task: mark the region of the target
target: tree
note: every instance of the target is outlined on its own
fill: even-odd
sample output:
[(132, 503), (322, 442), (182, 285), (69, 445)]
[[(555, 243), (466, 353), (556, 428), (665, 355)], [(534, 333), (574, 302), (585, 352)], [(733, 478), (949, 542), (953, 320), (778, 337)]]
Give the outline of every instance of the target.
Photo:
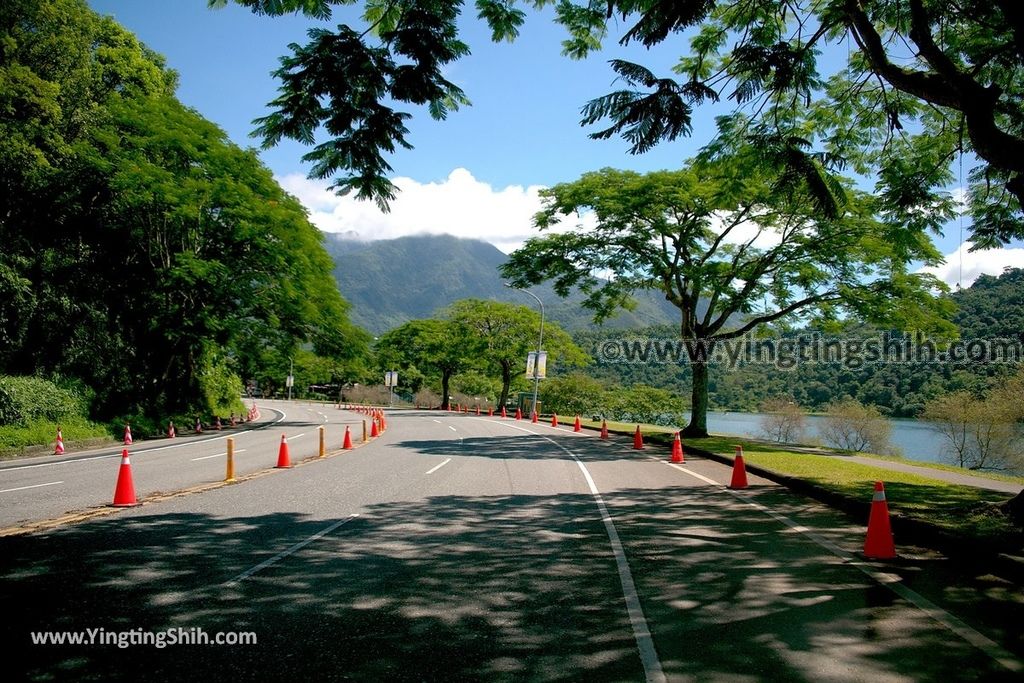
[(542, 406), (549, 412), (568, 416), (593, 414), (604, 415), (608, 413), (609, 399), (609, 391), (602, 382), (581, 373), (571, 373), (547, 379), (540, 388), (540, 398)]
[(330, 277), (332, 264), (302, 206), (279, 187), (254, 153), (231, 144), (224, 132), (174, 99), (175, 76), (158, 57), (112, 20), (92, 13), (82, 0), (15, 1), (0, 9), (0, 84), (0, 241), (5, 245), (0, 257), (0, 339), (0, 372), (57, 374), (83, 379), (97, 394), (96, 412), (103, 416), (137, 411), (153, 415), (219, 408), (237, 391), (240, 376), (252, 379), (302, 345), (343, 362), (352, 362), (366, 351), (365, 336), (347, 321), (347, 306)]
[(939, 256), (925, 236), (874, 218), (877, 202), (870, 196), (847, 188), (842, 213), (825, 219), (808, 193), (776, 183), (773, 164), (765, 164), (759, 152), (743, 144), (696, 159), (686, 170), (642, 174), (608, 169), (586, 174), (579, 179), (541, 192), (546, 208), (534, 219), (541, 231), (559, 223), (565, 216), (586, 211), (597, 226), (533, 238), (512, 255), (502, 271), (518, 287), (552, 279), (555, 291), (563, 296), (576, 287), (587, 295), (585, 302), (599, 321), (630, 301), (629, 294), (638, 289), (659, 289), (680, 312), (679, 336), (692, 370), (692, 416), (684, 434), (691, 437), (707, 436), (708, 368), (718, 342), (748, 335), (766, 323), (816, 314), (832, 320), (844, 310), (866, 318), (896, 320), (924, 329), (931, 324), (948, 332), (953, 328), (933, 315), (943, 304), (928, 294), (938, 283), (929, 276), (907, 274), (905, 265), (913, 259), (932, 260)]
[[(514, 371), (525, 363), (528, 352), (536, 350), (541, 316), (526, 306), (476, 299), (465, 299), (454, 303), (445, 311), (445, 316), (471, 331), (474, 341), (480, 345), (480, 352), (491, 369), (499, 374), (501, 381), (501, 390), (498, 405), (506, 405)], [(549, 364), (554, 366), (557, 361), (566, 366), (576, 366), (584, 364), (588, 359), (586, 355), (559, 326), (549, 320), (544, 323), (544, 348), (549, 354)]]
[(806, 416), (798, 404), (789, 397), (776, 397), (765, 401), (760, 408), (765, 414), (761, 419), (761, 430), (766, 437), (778, 443), (787, 444), (799, 443), (805, 437), (806, 425)]
[(388, 332), (379, 339), (376, 348), (379, 363), (390, 368), (414, 368), (423, 372), (430, 371), (437, 374), (440, 385), (442, 409), (449, 409), (450, 380), (458, 372), (472, 364), (472, 356), (467, 343), (469, 336), (465, 327), (453, 321), (425, 319), (411, 321)]
[(1024, 372), (999, 383), (983, 398), (965, 391), (954, 392), (938, 397), (927, 404), (924, 417), (934, 422), (936, 429), (947, 441), (956, 464), (962, 468), (975, 469), (1018, 469), (1024, 462), (1024, 432), (1020, 429), (1024, 418), (1024, 412), (1019, 399), (1021, 390), (1024, 390)]
[[(940, 190), (952, 180), (951, 163), (959, 154), (976, 154), (982, 163), (972, 171), (970, 199), (976, 245), (988, 247), (1024, 234), (1021, 207), (1024, 190), (1024, 88), (1017, 75), (1024, 60), (1024, 12), (1015, 0), (830, 0), (806, 4), (778, 0), (621, 0), (586, 2), (533, 0), (535, 9), (554, 4), (556, 20), (569, 31), (562, 52), (578, 60), (600, 49), (611, 30), (624, 27), (619, 43), (652, 46), (690, 36), (673, 76), (659, 76), (639, 64), (613, 59), (610, 65), (627, 87), (589, 101), (583, 109), (583, 124), (611, 123), (590, 136), (599, 139), (621, 134), (639, 154), (657, 144), (691, 134), (694, 109), (731, 99), (734, 114), (746, 111), (745, 133), (783, 166), (790, 177), (810, 180), (824, 206), (832, 202), (823, 176), (847, 166), (875, 178), (889, 209), (912, 220), (920, 208), (949, 200)], [(258, 121), (257, 135), (269, 146), (287, 136), (313, 146), (319, 126), (331, 137), (308, 154), (316, 177), (340, 175), (334, 186), (385, 205), (395, 194), (384, 155), (399, 147), (410, 148), (405, 123), (412, 115), (394, 106), (425, 105), (436, 120), (468, 101), (464, 92), (442, 76), (442, 68), (469, 55), (456, 23), (462, 1), (367, 0), (364, 4), (365, 31), (341, 24), (335, 32), (315, 28), (307, 45), (293, 44), (277, 75), (282, 85), (272, 113)], [(479, 18), (486, 22), (495, 41), (514, 40), (526, 15), (510, 0), (475, 0)], [(334, 6), (351, 4), (351, 0), (234, 0), (260, 14), (281, 15), (298, 11), (318, 19), (330, 18)], [(793, 126), (793, 113), (806, 108), (813, 112), (808, 126)], [(821, 69), (844, 61), (847, 67), (822, 75)], [(228, 0), (208, 0), (211, 6), (224, 6)]]
[(851, 399), (835, 403), (829, 407), (822, 430), (824, 440), (835, 447), (845, 450), (859, 452), (867, 450), (877, 454), (886, 454), (891, 450), (890, 441), (892, 427), (876, 408), (864, 405), (855, 400)]

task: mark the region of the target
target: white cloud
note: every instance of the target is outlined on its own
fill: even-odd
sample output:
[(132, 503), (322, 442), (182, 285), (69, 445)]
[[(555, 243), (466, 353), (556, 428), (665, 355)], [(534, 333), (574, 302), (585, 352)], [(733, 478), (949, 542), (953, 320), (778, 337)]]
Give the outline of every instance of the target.
[(1002, 248), (970, 252), (970, 243), (964, 242), (957, 250), (944, 256), (945, 263), (938, 266), (921, 268), (918, 272), (926, 272), (932, 274), (952, 287), (956, 287), (958, 283), (965, 288), (969, 286), (982, 274), (998, 276), (1008, 267), (1024, 268), (1024, 248)]
[(533, 215), (542, 208), (539, 193), (543, 186), (509, 186), (500, 190), (478, 180), (466, 169), (456, 168), (440, 183), (421, 183), (409, 178), (401, 177), (392, 180), (399, 189), (398, 197), (391, 203), (391, 213), (382, 213), (373, 202), (357, 200), (351, 196), (341, 197), (327, 189), (327, 182), (311, 180), (299, 173), (277, 178), (284, 189), (297, 197), (310, 212), (310, 220), (324, 232), (353, 233), (363, 240), (391, 239), (412, 234), (448, 234), (487, 241), (507, 253), (519, 247), (528, 238), (538, 234), (532, 223)]

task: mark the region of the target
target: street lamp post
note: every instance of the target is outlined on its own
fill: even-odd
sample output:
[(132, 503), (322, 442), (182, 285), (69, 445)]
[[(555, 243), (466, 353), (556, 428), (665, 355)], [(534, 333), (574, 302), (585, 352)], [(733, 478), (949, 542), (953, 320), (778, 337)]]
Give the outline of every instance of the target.
[(503, 283), (508, 287), (526, 293), (535, 299), (539, 305), (541, 317), (539, 331), (539, 335), (536, 356), (534, 363), (533, 372), (534, 386), (533, 397), (532, 414), (537, 414), (539, 379), (540, 353), (542, 349), (544, 321), (544, 307), (543, 303), (539, 297), (528, 290), (512, 286), (510, 283)]

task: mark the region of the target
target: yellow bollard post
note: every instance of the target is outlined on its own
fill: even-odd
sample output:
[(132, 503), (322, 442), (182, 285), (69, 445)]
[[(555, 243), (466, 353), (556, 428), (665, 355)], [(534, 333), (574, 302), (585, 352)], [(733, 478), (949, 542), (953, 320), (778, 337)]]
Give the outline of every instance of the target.
[(319, 444), (318, 457), (322, 458), (326, 456), (325, 435), (325, 429), (322, 425), (318, 427), (319, 437)]
[(367, 422), (365, 419), (362, 422), (362, 440), (364, 443), (368, 441)]
[(229, 482), (234, 481), (235, 477), (234, 472), (234, 438), (230, 437), (226, 439), (226, 473), (225, 482)]

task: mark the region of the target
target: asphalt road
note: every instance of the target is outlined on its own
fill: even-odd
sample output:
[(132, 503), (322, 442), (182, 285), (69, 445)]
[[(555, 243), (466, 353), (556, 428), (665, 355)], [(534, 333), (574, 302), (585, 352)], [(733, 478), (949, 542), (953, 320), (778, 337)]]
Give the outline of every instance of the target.
[[(0, 538), (0, 601), (4, 616), (0, 637), (9, 645), (4, 668), (12, 680), (497, 680), (889, 681), (1022, 679), (1021, 587), (911, 548), (894, 564), (871, 564), (856, 560), (864, 525), (752, 476), (748, 491), (728, 492), (729, 469), (690, 457), (682, 467), (668, 465), (663, 449), (634, 452), (628, 440), (601, 442), (596, 436), (498, 418), (411, 411), (393, 414), (382, 438), (350, 451), (205, 492), (169, 498), (51, 531)], [(103, 639), (156, 637), (243, 632), (256, 634), (256, 645), (32, 645), (32, 632), (80, 632), (89, 635)], [(192, 462), (187, 447), (175, 462)], [(335, 419), (358, 419), (340, 410)]]
[[(128, 447), (136, 494), (142, 498), (222, 481), (226, 473), (226, 439), (235, 439), (235, 472), (237, 478), (277, 464), (281, 435), (286, 436), (292, 461), (317, 455), (319, 443), (318, 427), (323, 426), (328, 449), (340, 449), (346, 425), (350, 427), (355, 441), (361, 441), (363, 415), (339, 410), (329, 405), (272, 401), (260, 404), (261, 415), (258, 420), (218, 431), (208, 429), (199, 435), (186, 429), (176, 438), (141, 440)], [(113, 500), (124, 445), (86, 451), (4, 461), (0, 465), (0, 529), (51, 519), (67, 514), (109, 505)]]

